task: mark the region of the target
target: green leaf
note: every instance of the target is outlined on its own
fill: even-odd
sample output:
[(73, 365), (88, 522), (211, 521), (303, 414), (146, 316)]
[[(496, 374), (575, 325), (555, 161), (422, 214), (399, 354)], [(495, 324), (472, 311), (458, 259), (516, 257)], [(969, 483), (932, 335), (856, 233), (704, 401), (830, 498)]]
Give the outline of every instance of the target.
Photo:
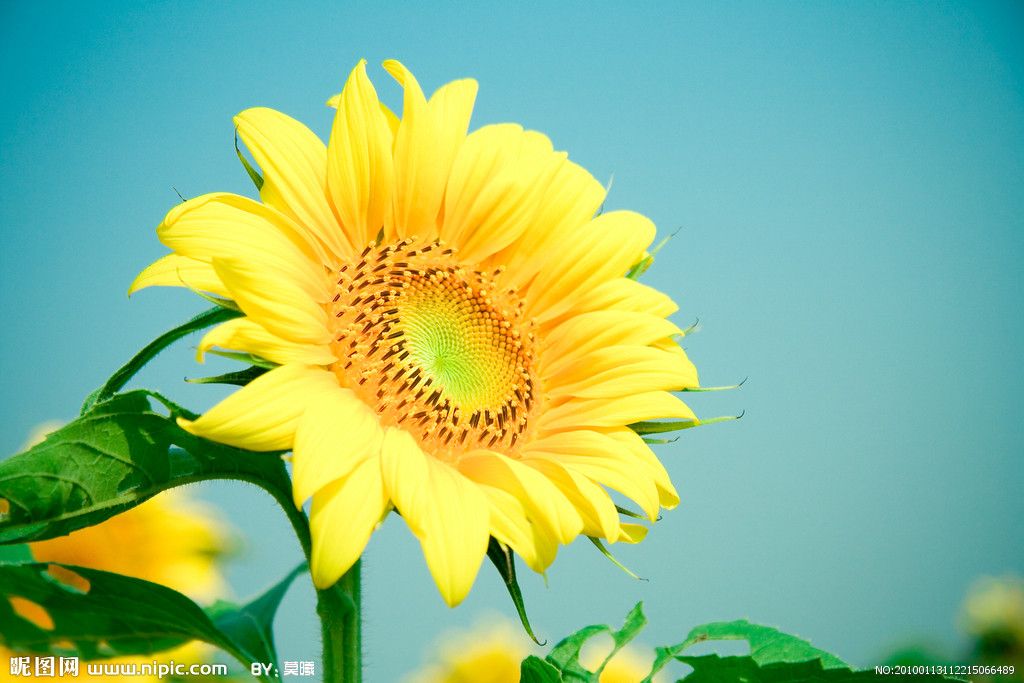
[(531, 639), (538, 645), (545, 645), (537, 639), (529, 620), (523, 597), (516, 576), (514, 555), (511, 550), (492, 537), (489, 542), (487, 553), (488, 557), (497, 569), (503, 580), (516, 609), (524, 629)]
[[(647, 622), (642, 609), (642, 603), (638, 603), (630, 612), (622, 628), (616, 631), (605, 625), (594, 625), (583, 628), (555, 645), (551, 652), (546, 658), (547, 662), (553, 665), (564, 681), (577, 681), (589, 683), (598, 683), (600, 674), (611, 659), (644, 628)], [(613, 637), (614, 647), (597, 670), (592, 672), (582, 666), (578, 659), (583, 646), (589, 639), (601, 633), (608, 633)]]
[[(723, 657), (713, 654), (702, 656), (680, 656), (676, 659), (691, 666), (693, 671), (676, 683), (798, 683), (876, 683), (891, 682), (895, 676), (891, 674), (877, 673), (873, 670), (853, 670), (847, 667), (825, 667), (820, 659), (798, 662), (786, 662), (770, 664), (759, 664), (754, 657), (746, 656), (733, 656)], [(923, 674), (908, 674), (895, 677), (909, 683), (937, 683), (941, 681), (960, 681), (955, 677)]]
[[(288, 499), (291, 483), (279, 454), (251, 452), (210, 442), (188, 433), (176, 424), (176, 418), (196, 416), (151, 391), (135, 390), (96, 404), (89, 412), (49, 435), (44, 441), (25, 452), (0, 462), (0, 509), (7, 508), (6, 514), (0, 515), (0, 543), (27, 542), (55, 537), (98, 523), (144, 501), (166, 489), (207, 479), (224, 478), (248, 481), (260, 485), (280, 499)], [(151, 401), (155, 399), (170, 411), (170, 416), (154, 411)]]
[[(652, 670), (640, 683), (648, 683), (671, 661), (676, 660), (689, 665), (694, 670), (676, 683), (850, 683), (891, 681), (891, 676), (870, 670), (857, 671), (835, 656), (813, 646), (805, 640), (769, 627), (752, 624), (745, 620), (716, 622), (694, 628), (682, 643), (674, 646), (657, 648)], [(521, 681), (533, 683), (597, 683), (608, 662), (642, 630), (646, 623), (641, 604), (637, 604), (628, 616), (622, 629), (614, 631), (607, 626), (598, 625), (585, 627), (557, 644), (543, 661), (531, 656), (521, 663)], [(592, 673), (579, 663), (580, 652), (587, 641), (601, 633), (610, 633), (615, 644), (599, 668)], [(696, 656), (684, 654), (685, 650), (698, 643), (723, 640), (744, 640), (751, 646), (749, 655), (723, 657), (717, 654)], [(933, 675), (900, 676), (901, 680), (919, 683), (958, 679)]]
[(795, 663), (821, 659), (823, 668), (839, 668), (847, 666), (842, 660), (824, 651), (814, 647), (808, 642), (795, 636), (784, 633), (774, 628), (753, 624), (745, 620), (739, 620), (728, 622), (715, 622), (694, 628), (683, 642), (678, 645), (667, 648), (658, 648), (655, 668), (660, 661), (665, 661), (694, 644), (707, 641), (736, 640), (744, 640), (750, 644), (750, 657), (758, 664)]
[(529, 655), (521, 664), (520, 683), (561, 683), (563, 680), (557, 669), (546, 661), (534, 655)]
[[(234, 645), (227, 643), (204, 612), (188, 598), (167, 587), (134, 578), (87, 568), (46, 563), (30, 563), (14, 565), (0, 565), (0, 593), (9, 598), (0, 602), (0, 632), (7, 647), (21, 652), (44, 654), (60, 652), (85, 659), (95, 659), (160, 651), (194, 639), (202, 640), (231, 651)], [(23, 618), (16, 613), (10, 597), (33, 604), (31, 612), (45, 612), (44, 620)]]
[(0, 545), (0, 565), (11, 564), (21, 564), (35, 562), (28, 544), (12, 544), (10, 545)]
[(255, 379), (268, 371), (266, 367), (251, 366), (242, 370), (209, 377), (191, 378), (186, 379), (186, 382), (196, 384), (223, 384), (241, 386), (245, 386)]
[(765, 683), (851, 683), (867, 680), (880, 680), (882, 676), (876, 677), (873, 671), (855, 672), (847, 668), (837, 669), (823, 669), (821, 661), (817, 659), (803, 662), (768, 665), (760, 665), (751, 657), (720, 657), (714, 654), (705, 656), (679, 657), (678, 659), (693, 667), (693, 671), (680, 681), (688, 683)]
[(258, 191), (261, 191), (264, 183), (264, 179), (255, 169), (245, 157), (241, 151), (238, 142), (237, 128), (236, 127), (234, 144), (236, 153), (239, 159), (253, 183)]
[[(143, 655), (166, 650), (192, 640), (201, 640), (223, 649), (248, 667), (252, 661), (276, 661), (271, 638), (268, 648), (250, 638), (254, 626), (239, 626), (247, 618), (257, 622), (260, 633), (267, 630), (265, 619), (272, 618), (281, 597), (299, 569), (254, 602), (233, 611), (224, 610), (213, 620), (189, 598), (165, 586), (134, 578), (88, 568), (44, 563), (0, 565), (0, 593), (9, 599), (0, 601), (0, 640), (13, 651), (44, 655), (76, 656), (88, 660), (128, 655)], [(28, 618), (18, 615), (11, 597), (30, 613)]]
[(277, 609), (295, 578), (307, 569), (307, 565), (303, 563), (297, 567), (282, 580), (255, 599), (242, 607), (223, 601), (217, 603), (207, 611), (217, 628), (241, 648), (249, 658), (249, 662), (273, 663), (273, 671), (280, 671), (273, 635), (273, 622)]
[(170, 344), (192, 333), (240, 316), (242, 312), (217, 306), (202, 313), (185, 323), (161, 335), (147, 345), (130, 360), (113, 374), (102, 386), (87, 397), (80, 412), (83, 416), (92, 406), (113, 396), (142, 368)]
[[(651, 672), (642, 682), (647, 683), (674, 658), (693, 667), (693, 672), (684, 679), (689, 683), (706, 683), (732, 681), (804, 681), (847, 680), (853, 673), (841, 658), (815, 647), (805, 640), (766, 626), (760, 626), (743, 620), (732, 622), (717, 622), (700, 626), (692, 630), (683, 642), (673, 646), (656, 648)], [(701, 656), (688, 656), (681, 653), (694, 644), (717, 640), (744, 640), (752, 646), (750, 655), (721, 657), (716, 654)], [(823, 670), (836, 670), (842, 674), (835, 678), (821, 678)]]

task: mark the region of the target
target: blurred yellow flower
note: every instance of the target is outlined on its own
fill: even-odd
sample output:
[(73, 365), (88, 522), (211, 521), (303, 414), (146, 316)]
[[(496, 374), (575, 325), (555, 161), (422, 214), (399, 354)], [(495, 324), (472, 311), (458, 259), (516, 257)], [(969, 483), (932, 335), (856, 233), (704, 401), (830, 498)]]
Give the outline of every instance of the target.
[[(140, 505), (97, 525), (76, 531), (68, 535), (30, 544), (30, 550), (36, 561), (82, 566), (126, 575), (168, 586), (201, 602), (209, 602), (225, 593), (226, 586), (217, 564), (231, 543), (232, 532), (211, 508), (193, 499), (182, 488), (164, 492)], [(214, 649), (202, 643), (191, 643), (175, 649), (148, 656), (118, 657), (101, 661), (110, 664), (150, 664), (154, 661), (188, 664), (208, 662)], [(134, 681), (138, 683), (157, 682), (157, 676), (88, 676), (85, 662), (80, 662), (78, 681)], [(46, 624), (51, 619), (42, 606), (22, 600), (15, 607), (17, 613), (36, 624)], [(0, 646), (0, 681), (24, 680), (12, 675), (8, 660), (16, 654)], [(32, 446), (62, 424), (47, 422), (34, 429), (24, 448)]]
[(168, 586), (200, 602), (209, 602), (224, 592), (225, 584), (218, 568), (219, 560), (232, 541), (228, 530), (209, 507), (192, 498), (181, 488), (167, 491), (138, 506), (97, 525), (76, 531), (69, 535), (31, 544), (31, 551), (37, 561), (77, 565), (127, 575)]
[(1024, 578), (1010, 575), (1002, 577), (985, 577), (978, 580), (970, 587), (963, 608), (962, 620), (964, 630), (973, 637), (999, 636), (1012, 639), (1018, 648), (1024, 648)]
[[(406, 678), (405, 683), (518, 683), (520, 679), (520, 667), (522, 660), (531, 654), (542, 656), (518, 627), (502, 619), (493, 619), (479, 624), (469, 631), (452, 633), (442, 636), (429, 663)], [(645, 659), (635, 648), (628, 646), (618, 652), (605, 668), (600, 678), (601, 683), (638, 683), (649, 673), (654, 653)], [(611, 649), (611, 643), (599, 638), (585, 645), (581, 657), (581, 665), (595, 671)], [(665, 679), (655, 676), (656, 683)]]
[(300, 122), (269, 108), (248, 109), (235, 118), (238, 133), (262, 170), (261, 202), (226, 193), (203, 195), (173, 208), (156, 231), (171, 252), (138, 275), (130, 291), (154, 285), (185, 286), (235, 300), (245, 315), (211, 330), (200, 344), (200, 355), (214, 347), (245, 352), (279, 364), (195, 420), (180, 423), (196, 435), (250, 450), (293, 450), (293, 498), (299, 507), (311, 498), (312, 578), (320, 589), (335, 583), (361, 555), (373, 530), (393, 505), (416, 536), (443, 598), (452, 606), (468, 595), (492, 536), (514, 549), (534, 571), (545, 571), (561, 546), (583, 534), (611, 541), (640, 541), (647, 529), (621, 521), (607, 487), (633, 499), (651, 521), (679, 501), (665, 468), (629, 424), (662, 418), (697, 419), (671, 391), (698, 386), (697, 372), (674, 338), (682, 331), (665, 318), (678, 308), (668, 296), (624, 276), (644, 257), (656, 231), (650, 219), (627, 210), (598, 213), (606, 195), (603, 186), (541, 134), (513, 124), (488, 125), (467, 134), (477, 91), (475, 80), (454, 80), (427, 98), (413, 75), (397, 60), (383, 65), (405, 92), (401, 118), (382, 105), (361, 61), (334, 102), (338, 109), (327, 146)]
[(448, 633), (440, 638), (430, 663), (406, 679), (406, 683), (518, 683), (521, 661), (532, 652), (529, 641), (520, 629), (505, 621), (497, 619), (478, 623), (471, 631)]

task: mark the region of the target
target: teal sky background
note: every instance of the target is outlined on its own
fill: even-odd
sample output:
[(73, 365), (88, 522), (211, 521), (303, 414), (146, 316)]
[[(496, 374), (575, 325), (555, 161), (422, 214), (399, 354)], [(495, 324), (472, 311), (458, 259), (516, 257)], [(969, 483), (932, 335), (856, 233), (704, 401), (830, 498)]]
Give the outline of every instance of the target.
[[(37, 3), (0, 0), (0, 287), (4, 326), (0, 341), (0, 447), (11, 454), (41, 420), (72, 417), (82, 398), (146, 341), (204, 307), (188, 291), (149, 290), (128, 300), (124, 292), (135, 273), (164, 252), (153, 230), (177, 198), (221, 190), (253, 194), (233, 151), (231, 115), (256, 104), (281, 109), (326, 136), (331, 112), (323, 104), (363, 56), (383, 97), (397, 106), (398, 92), (378, 64), (389, 56), (403, 60), (430, 90), (455, 77), (474, 76), (481, 84), (473, 125), (513, 120), (542, 131), (599, 179), (616, 178), (607, 206), (647, 213), (665, 235), (678, 229), (646, 280), (677, 298), (681, 325), (700, 317), (701, 330), (685, 344), (707, 385), (750, 379), (740, 391), (694, 397), (689, 403), (704, 417), (747, 411), (741, 421), (690, 431), (659, 452), (684, 498), (639, 547), (618, 547), (618, 556), (649, 581), (633, 582), (583, 542), (563, 550), (545, 583), (523, 569), (523, 589), (537, 630), (551, 640), (587, 623), (618, 623), (637, 600), (644, 600), (651, 624), (640, 640), (651, 645), (678, 641), (696, 623), (744, 617), (799, 633), (858, 665), (872, 666), (890, 646), (921, 636), (954, 646), (959, 603), (974, 577), (1024, 571), (1024, 431), (1020, 411), (1024, 220), (1024, 6), (1017, 2), (564, 3), (557, 6), (493, 3)], [(416, 665), (444, 630), (469, 627), (485, 613), (514, 614), (496, 573), (485, 566), (469, 599), (455, 611), (444, 607), (404, 522), (392, 517), (372, 539), (365, 562), (367, 680), (392, 681)], [(228, 572), (241, 598), (273, 582), (300, 558), (283, 517), (255, 487), (214, 483), (197, 489), (241, 530), (247, 547)], [(180, 381), (218, 370), (194, 365), (190, 345), (181, 343), (143, 373), (138, 382), (202, 410), (225, 392)], [(304, 584), (290, 592), (276, 629), (281, 659), (317, 659), (312, 591)]]

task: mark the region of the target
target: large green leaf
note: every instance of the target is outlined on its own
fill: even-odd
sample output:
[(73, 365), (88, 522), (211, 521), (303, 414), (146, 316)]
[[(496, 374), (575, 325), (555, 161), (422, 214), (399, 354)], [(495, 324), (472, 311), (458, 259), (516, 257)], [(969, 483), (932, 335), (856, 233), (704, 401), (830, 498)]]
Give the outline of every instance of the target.
[(0, 641), (15, 652), (45, 655), (77, 656), (87, 661), (118, 656), (150, 654), (166, 650), (192, 640), (201, 640), (223, 649), (242, 663), (248, 672), (251, 662), (273, 662), (275, 667), (262, 678), (270, 681), (277, 676), (277, 656), (274, 648), (271, 625), (278, 606), (293, 579), (306, 568), (303, 564), (265, 593), (244, 606), (219, 603), (206, 612), (184, 595), (164, 586), (139, 579), (87, 568), (46, 563), (0, 564), (0, 592), (7, 600), (0, 600)]
[(521, 663), (520, 676), (520, 683), (561, 683), (562, 679), (558, 670), (552, 665), (546, 661), (534, 655), (530, 655)]
[[(18, 652), (45, 654), (56, 653), (91, 659), (156, 652), (196, 639), (214, 644), (239, 657), (240, 652), (214, 625), (207, 615), (191, 600), (167, 587), (134, 578), (87, 568), (38, 563), (0, 565), (0, 593), (9, 599), (0, 601), (0, 632), (7, 647)], [(30, 615), (46, 612), (44, 617), (24, 618), (15, 613), (15, 604), (27, 605)]]
[[(291, 484), (279, 454), (251, 452), (209, 442), (186, 432), (175, 423), (178, 416), (194, 418), (192, 414), (151, 391), (135, 390), (94, 405), (87, 413), (47, 437), (45, 441), (0, 463), (0, 511), (0, 543), (34, 541), (58, 536), (102, 521), (140, 503), (169, 488), (206, 479), (223, 478), (251, 481), (269, 490), (280, 499), (287, 499)], [(168, 413), (154, 411), (154, 400)]]
[(280, 672), (273, 635), (273, 621), (280, 603), (294, 579), (306, 570), (308, 566), (304, 563), (292, 570), (287, 576), (264, 593), (245, 605), (241, 606), (222, 601), (217, 603), (207, 611), (217, 628), (226, 635), (244, 651), (249, 658), (249, 663), (256, 662), (273, 665), (272, 672)]
[[(649, 683), (672, 660), (688, 664), (694, 670), (676, 683), (853, 683), (888, 680), (888, 677), (873, 670), (856, 671), (832, 654), (816, 648), (803, 639), (767, 627), (740, 621), (708, 623), (693, 629), (681, 644), (657, 649), (652, 669), (641, 683)], [(640, 603), (628, 615), (623, 627), (617, 631), (602, 625), (588, 626), (559, 642), (543, 660), (535, 656), (528, 657), (521, 664), (521, 682), (526, 683), (599, 683), (600, 675), (610, 660), (643, 629), (646, 622)], [(614, 646), (596, 671), (587, 670), (579, 661), (580, 652), (587, 641), (602, 633), (611, 634)], [(750, 653), (744, 656), (690, 655), (683, 652), (696, 644), (724, 640), (744, 640), (750, 645)], [(922, 675), (901, 677), (901, 680), (933, 682), (956, 679)]]
[[(656, 649), (656, 656), (652, 671), (643, 683), (650, 683), (654, 674), (663, 668), (668, 661), (675, 659), (692, 667), (693, 671), (680, 680), (686, 683), (734, 683), (740, 680), (749, 683), (837, 683), (890, 680), (889, 676), (878, 674), (873, 670), (855, 670), (837, 657), (812, 645), (805, 640), (770, 627), (752, 624), (744, 619), (730, 622), (716, 622), (697, 627), (691, 631), (683, 642), (675, 646)], [(722, 657), (716, 654), (695, 656), (682, 653), (695, 644), (725, 640), (744, 640), (750, 645), (749, 655)], [(956, 679), (922, 675), (918, 676), (901, 676), (901, 680), (916, 681), (936, 681)]]
[[(647, 623), (642, 610), (642, 604), (638, 603), (628, 615), (622, 628), (617, 631), (606, 625), (594, 625), (586, 627), (557, 643), (545, 659), (560, 672), (562, 681), (576, 681), (597, 683), (600, 674), (611, 658), (640, 632)], [(593, 672), (583, 667), (579, 660), (580, 653), (587, 640), (603, 632), (612, 635), (614, 646), (597, 670)]]
[(784, 663), (796, 663), (820, 660), (822, 667), (826, 669), (847, 667), (845, 663), (833, 655), (814, 647), (808, 642), (795, 636), (784, 633), (776, 629), (751, 623), (745, 620), (739, 620), (728, 622), (714, 622), (694, 628), (683, 642), (675, 646), (658, 648), (653, 670), (657, 672), (669, 661), (688, 648), (695, 644), (707, 641), (738, 640), (748, 641), (750, 648), (750, 657), (757, 665)]

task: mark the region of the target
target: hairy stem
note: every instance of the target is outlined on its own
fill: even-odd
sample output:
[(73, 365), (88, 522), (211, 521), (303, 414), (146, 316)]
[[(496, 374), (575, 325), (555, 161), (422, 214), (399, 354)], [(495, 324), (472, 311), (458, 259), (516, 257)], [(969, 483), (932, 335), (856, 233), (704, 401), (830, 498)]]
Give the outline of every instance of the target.
[(323, 680), (327, 683), (361, 683), (362, 678), (361, 621), (361, 561), (357, 561), (349, 571), (333, 587), (318, 591), (317, 610), (321, 620), (323, 647)]

